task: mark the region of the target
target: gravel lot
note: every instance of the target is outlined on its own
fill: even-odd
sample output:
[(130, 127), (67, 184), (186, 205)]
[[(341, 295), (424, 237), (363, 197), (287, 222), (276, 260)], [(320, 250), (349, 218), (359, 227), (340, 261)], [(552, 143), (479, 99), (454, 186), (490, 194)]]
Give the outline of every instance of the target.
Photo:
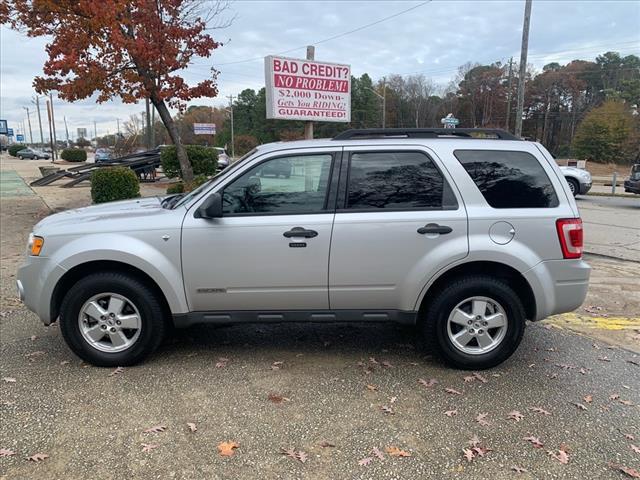
[[(37, 195), (2, 198), (2, 249), (0, 313), (0, 448), (15, 452), (14, 456), (0, 456), (0, 479), (253, 479), (273, 479), (576, 478), (629, 478), (608, 463), (640, 470), (640, 455), (631, 446), (640, 446), (640, 357), (629, 350), (638, 344), (638, 334), (630, 331), (625, 349), (553, 326), (559, 322), (529, 325), (519, 351), (504, 365), (479, 375), (448, 369), (422, 349), (413, 330), (395, 325), (299, 325), (239, 326), (224, 328), (199, 327), (180, 332), (145, 363), (113, 375), (113, 371), (83, 364), (66, 348), (57, 326), (45, 327), (14, 299), (14, 276), (30, 227), (48, 211)], [(600, 280), (587, 302), (599, 302), (603, 312), (630, 317), (639, 289), (631, 283), (629, 299), (611, 293), (616, 278), (630, 279), (638, 264), (592, 259)], [(467, 462), (462, 451), (476, 435), (483, 454)], [(240, 444), (232, 457), (219, 456), (217, 445), (228, 440)], [(283, 447), (308, 453), (305, 463), (281, 454)], [(412, 456), (392, 458), (385, 449), (395, 446)], [(567, 465), (550, 456), (561, 448), (569, 454)], [(49, 456), (38, 464), (26, 458), (42, 452)], [(535, 436), (545, 445), (537, 449), (524, 437)], [(166, 426), (165, 432), (145, 433), (152, 426)], [(507, 418), (513, 410), (524, 415), (520, 421)], [(371, 453), (374, 446), (383, 452), (383, 461)], [(428, 388), (419, 379), (438, 381)], [(539, 407), (551, 414), (536, 413), (532, 407)], [(143, 444), (158, 446), (143, 453)], [(186, 423), (194, 423), (198, 430), (192, 433)], [(365, 458), (373, 458), (368, 465), (358, 465)], [(512, 467), (523, 467), (526, 471), (518, 474)]]

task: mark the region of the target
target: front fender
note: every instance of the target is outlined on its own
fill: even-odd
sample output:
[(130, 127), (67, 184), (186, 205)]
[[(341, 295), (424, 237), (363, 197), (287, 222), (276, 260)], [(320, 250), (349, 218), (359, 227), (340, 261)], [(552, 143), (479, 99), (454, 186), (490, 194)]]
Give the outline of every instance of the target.
[(132, 266), (146, 273), (158, 286), (163, 292), (172, 313), (186, 313), (188, 309), (184, 292), (180, 256), (180, 232), (177, 228), (165, 242), (156, 231), (141, 233), (148, 238), (138, 238), (135, 233), (122, 233), (85, 235), (61, 246), (51, 255), (51, 260), (63, 268), (51, 274), (57, 273), (59, 278), (50, 278), (49, 282), (57, 283), (64, 272), (82, 264), (94, 261), (111, 261), (124, 263)]

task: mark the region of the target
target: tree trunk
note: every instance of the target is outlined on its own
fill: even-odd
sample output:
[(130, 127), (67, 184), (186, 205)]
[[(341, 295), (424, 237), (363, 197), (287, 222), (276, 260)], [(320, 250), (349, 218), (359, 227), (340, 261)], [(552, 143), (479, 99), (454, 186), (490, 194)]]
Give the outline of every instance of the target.
[(177, 127), (164, 101), (152, 97), (151, 100), (167, 130), (171, 139), (176, 147), (176, 151), (182, 175), (182, 179), (186, 185), (194, 180), (193, 170), (184, 147), (181, 142)]

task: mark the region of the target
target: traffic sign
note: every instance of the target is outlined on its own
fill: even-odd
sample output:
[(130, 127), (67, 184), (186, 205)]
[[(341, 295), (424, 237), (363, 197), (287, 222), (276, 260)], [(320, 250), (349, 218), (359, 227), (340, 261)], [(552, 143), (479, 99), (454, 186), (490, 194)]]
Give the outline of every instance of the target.
[(7, 128), (7, 136), (12, 137), (14, 136), (14, 132), (12, 128)]
[(195, 135), (216, 135), (216, 123), (194, 123), (193, 126)]
[(19, 142), (24, 142), (24, 135), (22, 134), (17, 134), (16, 137), (16, 141)]
[(449, 113), (447, 116), (441, 119), (441, 123), (444, 124), (445, 128), (454, 128), (460, 123), (458, 119), (454, 117), (452, 113)]

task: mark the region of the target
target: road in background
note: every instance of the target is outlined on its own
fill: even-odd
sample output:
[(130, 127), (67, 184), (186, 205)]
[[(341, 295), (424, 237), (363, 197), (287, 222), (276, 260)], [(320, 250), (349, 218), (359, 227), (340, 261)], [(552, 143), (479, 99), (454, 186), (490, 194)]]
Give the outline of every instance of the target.
[(640, 262), (640, 198), (593, 196), (578, 196), (577, 202), (584, 225), (585, 231), (585, 252)]

